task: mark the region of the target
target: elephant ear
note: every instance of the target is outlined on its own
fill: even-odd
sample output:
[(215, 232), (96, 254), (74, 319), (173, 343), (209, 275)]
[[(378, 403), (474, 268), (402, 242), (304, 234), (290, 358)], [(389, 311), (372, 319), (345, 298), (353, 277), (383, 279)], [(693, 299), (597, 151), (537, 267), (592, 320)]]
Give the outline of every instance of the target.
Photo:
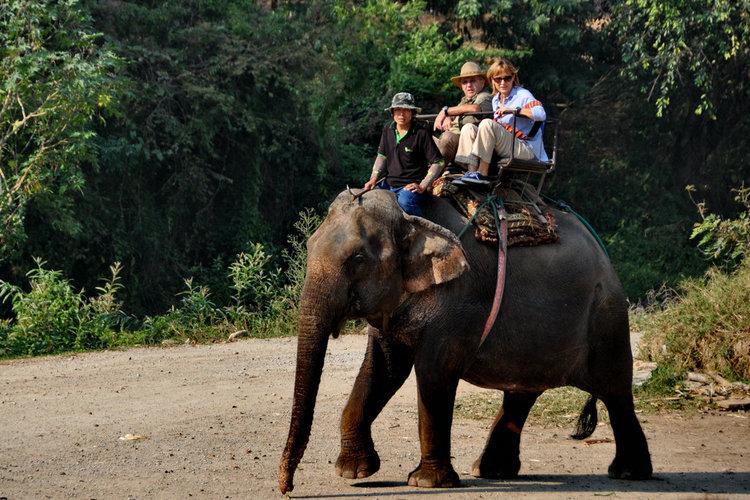
[(406, 220), (403, 239), (403, 256), (402, 263), (403, 285), (406, 292), (415, 293), (424, 290), (430, 286), (446, 282), (459, 277), (468, 267), (468, 263), (464, 254), (462, 245), (456, 236), (448, 230), (423, 218), (403, 214)]

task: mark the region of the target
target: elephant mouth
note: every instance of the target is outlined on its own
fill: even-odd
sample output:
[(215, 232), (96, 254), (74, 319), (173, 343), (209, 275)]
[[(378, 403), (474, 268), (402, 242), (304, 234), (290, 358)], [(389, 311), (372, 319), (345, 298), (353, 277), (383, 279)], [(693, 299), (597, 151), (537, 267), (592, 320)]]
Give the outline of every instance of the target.
[[(349, 318), (348, 316), (344, 316), (335, 323), (333, 328), (331, 332), (331, 337), (335, 339), (337, 339), (339, 336), (344, 327), (344, 326)], [(355, 318), (350, 318), (353, 319)]]

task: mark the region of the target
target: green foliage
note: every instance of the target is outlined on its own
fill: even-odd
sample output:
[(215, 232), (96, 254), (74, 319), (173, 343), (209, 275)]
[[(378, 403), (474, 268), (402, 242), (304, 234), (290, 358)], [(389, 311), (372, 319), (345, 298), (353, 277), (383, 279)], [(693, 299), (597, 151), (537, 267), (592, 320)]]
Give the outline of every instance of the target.
[(675, 94), (682, 92), (684, 86), (695, 95), (693, 112), (714, 117), (719, 101), (735, 102), (737, 98), (746, 99), (750, 88), (745, 69), (750, 61), (748, 42), (750, 38), (750, 3), (746, 0), (713, 0), (709, 2), (693, 0), (626, 0), (616, 4), (613, 27), (622, 46), (623, 74), (633, 79), (641, 80), (644, 93), (655, 100), (658, 116), (662, 116), (673, 101)]
[[(714, 213), (707, 213), (705, 202), (696, 203), (703, 221), (695, 224), (691, 238), (698, 240), (698, 245), (705, 256), (716, 261), (720, 261), (730, 269), (734, 269), (744, 260), (750, 258), (750, 187), (743, 187), (733, 190), (736, 194), (735, 201), (742, 205), (744, 209), (736, 219), (725, 219)], [(688, 192), (694, 192), (694, 186), (688, 186)]]
[(668, 302), (660, 310), (656, 310), (643, 321), (644, 336), (642, 343), (642, 355), (679, 372), (690, 370), (715, 371), (730, 379), (750, 379), (750, 262), (746, 261), (735, 272), (729, 273), (716, 269), (710, 270), (704, 279), (688, 279), (681, 284), (679, 297)]
[(82, 292), (74, 292), (68, 280), (64, 279), (61, 272), (49, 270), (44, 267), (45, 263), (37, 259), (37, 267), (28, 273), (30, 291), (25, 290), (0, 280), (0, 299), (10, 302), (15, 318), (15, 322), (5, 321), (0, 332), (0, 356), (35, 355), (105, 347), (112, 345), (116, 336), (116, 331), (122, 323), (124, 316), (116, 299), (116, 293), (120, 288), (118, 275), (120, 270), (119, 264), (112, 265), (112, 278), (98, 289), (98, 295), (87, 301)]
[(84, 181), (81, 163), (95, 161), (92, 149), (94, 134), (94, 119), (101, 109), (110, 106), (115, 81), (111, 74), (117, 67), (117, 58), (102, 44), (100, 35), (93, 32), (89, 13), (76, 0), (56, 1), (9, 0), (0, 10), (0, 264), (19, 253), (26, 237), (24, 225), (28, 208), (35, 201), (50, 225), (68, 236), (81, 232), (80, 224), (73, 215), (72, 193), (81, 189)]
[[(255, 304), (255, 310), (249, 309), (241, 304), (234, 306), (227, 307), (227, 313), (237, 328), (247, 329), (255, 337), (266, 337), (290, 335), (296, 334), (298, 314), (299, 301), (305, 277), (307, 256), (306, 241), (323, 220), (310, 209), (300, 213), (300, 217), (295, 224), (295, 233), (291, 234), (288, 241), (289, 249), (282, 252), (282, 259), (285, 270), (283, 279), (279, 268), (269, 273), (265, 267), (269, 261), (264, 259), (239, 259), (232, 265), (236, 268), (246, 267), (245, 271), (238, 273), (243, 276), (252, 275), (260, 282), (258, 286), (252, 286), (252, 296), (245, 300), (245, 304)], [(262, 255), (262, 246), (257, 253)], [(261, 267), (260, 262), (265, 262)]]
[(140, 344), (158, 344), (164, 342), (205, 342), (225, 339), (232, 331), (247, 330), (255, 338), (295, 334), (299, 299), (304, 280), (307, 254), (305, 242), (321, 222), (321, 217), (308, 210), (301, 213), (295, 227), (297, 232), (289, 237), (289, 249), (282, 253), (287, 275), (283, 279), (279, 269), (271, 269), (272, 258), (260, 243), (252, 244), (249, 251), (240, 253), (228, 269), (234, 292), (231, 305), (223, 306), (213, 301), (209, 287), (196, 284), (192, 278), (184, 279), (184, 289), (178, 294), (179, 302), (163, 314), (146, 317), (141, 323), (123, 312), (119, 295), (124, 291), (120, 276), (123, 267), (117, 262), (110, 267), (111, 277), (96, 289), (97, 294), (87, 300), (83, 291), (76, 292), (61, 272), (45, 269), (45, 263), (37, 259), (37, 267), (28, 273), (30, 291), (0, 280), (0, 301), (10, 302), (15, 320), (0, 320), (0, 357), (49, 354), (75, 350), (86, 350)]
[(316, 76), (320, 62), (312, 38), (316, 33), (292, 5), (273, 12), (247, 0), (175, 2), (109, 2), (92, 4), (95, 24), (125, 63), (120, 70), (123, 82), (114, 98), (123, 112), (110, 116), (98, 126), (99, 170), (88, 169), (86, 183), (75, 201), (75, 218), (81, 227), (75, 237), (64, 238), (36, 213), (27, 252), (45, 256), (55, 267), (65, 269), (77, 283), (90, 288), (106, 262), (123, 261), (124, 304), (137, 314), (157, 314), (169, 308), (186, 275), (208, 277), (222, 301), (228, 297), (228, 284), (208, 276), (218, 271), (224, 281), (225, 267), (249, 240), (262, 242), (270, 248), (283, 243), (300, 209), (320, 203), (321, 186), (327, 178), (321, 166), (317, 134), (310, 126), (307, 94), (303, 90), (304, 81)]
[(263, 245), (255, 242), (250, 248), (248, 253), (241, 252), (230, 266), (231, 287), (234, 291), (233, 300), (238, 309), (247, 307), (254, 311), (262, 310), (265, 304), (271, 301), (276, 294), (279, 283), (279, 270), (268, 272), (267, 268), (271, 258), (265, 251)]

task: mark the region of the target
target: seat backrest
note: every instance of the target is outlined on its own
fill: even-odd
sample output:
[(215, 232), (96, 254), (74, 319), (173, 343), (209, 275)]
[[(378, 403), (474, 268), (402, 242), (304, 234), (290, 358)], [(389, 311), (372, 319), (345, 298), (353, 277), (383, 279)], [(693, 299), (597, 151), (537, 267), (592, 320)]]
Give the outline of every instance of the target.
[[(542, 138), (549, 161), (541, 161), (536, 159), (530, 160), (524, 160), (513, 157), (502, 159), (496, 163), (493, 161), (490, 170), (491, 176), (500, 172), (511, 174), (521, 174), (526, 176), (527, 183), (530, 175), (540, 175), (536, 191), (540, 193), (547, 174), (555, 170), (557, 161), (558, 137), (560, 119), (565, 109), (554, 118), (549, 118), (543, 122), (534, 122), (528, 136), (533, 138), (537, 134), (542, 134)], [(516, 152), (514, 143), (511, 149), (512, 153)], [(516, 140), (515, 133), (513, 133), (513, 143)], [(552, 149), (548, 149), (551, 139)], [(555, 106), (566, 108), (568, 106)], [(513, 124), (515, 128), (515, 118)]]

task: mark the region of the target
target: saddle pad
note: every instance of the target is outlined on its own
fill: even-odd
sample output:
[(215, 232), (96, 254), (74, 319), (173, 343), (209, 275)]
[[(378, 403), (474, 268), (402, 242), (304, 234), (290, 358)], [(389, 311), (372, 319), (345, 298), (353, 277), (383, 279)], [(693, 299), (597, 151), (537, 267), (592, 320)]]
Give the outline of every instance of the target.
[[(494, 193), (503, 199), (508, 223), (508, 246), (531, 246), (559, 242), (559, 237), (554, 216), (551, 210), (540, 200), (533, 187), (525, 183), (514, 183), (509, 187), (494, 187)], [(450, 183), (454, 176), (446, 175), (433, 182), (433, 195), (449, 198), (457, 209), (470, 220), (480, 206), (479, 212), (473, 220), (475, 238), (479, 241), (490, 243), (497, 243), (498, 237), (492, 209), (489, 205), (482, 206), (485, 194)]]

